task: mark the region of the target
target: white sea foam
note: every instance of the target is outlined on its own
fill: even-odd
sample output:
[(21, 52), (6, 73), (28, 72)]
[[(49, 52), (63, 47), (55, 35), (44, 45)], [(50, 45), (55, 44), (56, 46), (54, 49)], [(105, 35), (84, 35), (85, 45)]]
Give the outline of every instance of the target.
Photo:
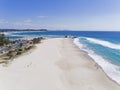
[(7, 36), (11, 35), (11, 32), (5, 32), (3, 33)]
[(88, 41), (94, 43), (99, 44), (106, 47), (114, 49), (120, 49), (120, 44), (115, 44), (108, 41), (101, 40), (92, 38), (86, 38)]
[[(83, 44), (80, 43), (79, 38), (75, 38), (77, 39), (74, 39), (74, 43), (81, 49), (84, 51), (86, 51), (91, 58), (99, 65), (100, 65), (103, 70), (107, 75), (108, 76), (113, 80), (117, 82), (119, 85), (120, 83), (120, 67), (109, 62), (101, 56), (96, 54), (93, 50), (90, 50), (90, 49), (86, 47), (85, 49), (83, 46)], [(82, 45), (82, 47), (80, 46)]]
[(80, 47), (78, 48), (82, 49), (83, 45), (82, 43), (79, 43), (79, 38), (75, 38), (73, 42), (76, 43), (74, 44), (78, 46), (76, 47)]

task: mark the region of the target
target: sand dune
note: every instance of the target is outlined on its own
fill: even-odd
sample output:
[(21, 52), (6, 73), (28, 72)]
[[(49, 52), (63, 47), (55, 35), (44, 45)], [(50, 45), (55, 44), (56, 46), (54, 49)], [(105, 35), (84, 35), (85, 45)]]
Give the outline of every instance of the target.
[(33, 52), (26, 55), (21, 56), (18, 58), (14, 59), (8, 66), (4, 66), (0, 65), (0, 90), (120, 90), (120, 86), (119, 86), (115, 83), (109, 79), (107, 77), (100, 68), (95, 67), (95, 63), (83, 52), (81, 51), (73, 44), (71, 39), (57, 38), (53, 38), (55, 39), (48, 39), (44, 40), (41, 44), (36, 45), (36, 47), (33, 51)]

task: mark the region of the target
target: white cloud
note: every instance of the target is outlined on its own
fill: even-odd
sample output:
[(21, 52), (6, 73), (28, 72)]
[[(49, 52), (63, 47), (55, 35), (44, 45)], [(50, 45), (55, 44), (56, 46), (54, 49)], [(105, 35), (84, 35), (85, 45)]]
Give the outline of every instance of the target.
[(4, 19), (1, 19), (0, 22), (0, 24), (7, 24), (9, 22)]
[(31, 19), (27, 19), (22, 22), (28, 23), (31, 23), (33, 21)]
[(43, 16), (41, 15), (36, 17), (41, 18), (45, 18), (49, 16)]

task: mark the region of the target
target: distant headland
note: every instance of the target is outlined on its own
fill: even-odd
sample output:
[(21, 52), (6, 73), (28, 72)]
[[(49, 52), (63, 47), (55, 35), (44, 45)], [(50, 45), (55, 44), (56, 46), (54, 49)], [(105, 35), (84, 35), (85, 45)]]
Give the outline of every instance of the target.
[(0, 29), (0, 32), (6, 32), (19, 31), (49, 31), (46, 29)]

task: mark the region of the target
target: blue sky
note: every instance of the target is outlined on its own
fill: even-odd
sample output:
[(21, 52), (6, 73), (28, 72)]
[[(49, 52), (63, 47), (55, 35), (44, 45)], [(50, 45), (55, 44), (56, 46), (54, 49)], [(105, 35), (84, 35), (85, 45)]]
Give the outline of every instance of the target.
[(120, 30), (120, 0), (0, 0), (0, 28), (16, 28), (20, 29), (25, 28), (43, 28), (52, 29), (57, 30), (55, 29), (61, 30), (65, 29), (66, 30), (108, 30)]

